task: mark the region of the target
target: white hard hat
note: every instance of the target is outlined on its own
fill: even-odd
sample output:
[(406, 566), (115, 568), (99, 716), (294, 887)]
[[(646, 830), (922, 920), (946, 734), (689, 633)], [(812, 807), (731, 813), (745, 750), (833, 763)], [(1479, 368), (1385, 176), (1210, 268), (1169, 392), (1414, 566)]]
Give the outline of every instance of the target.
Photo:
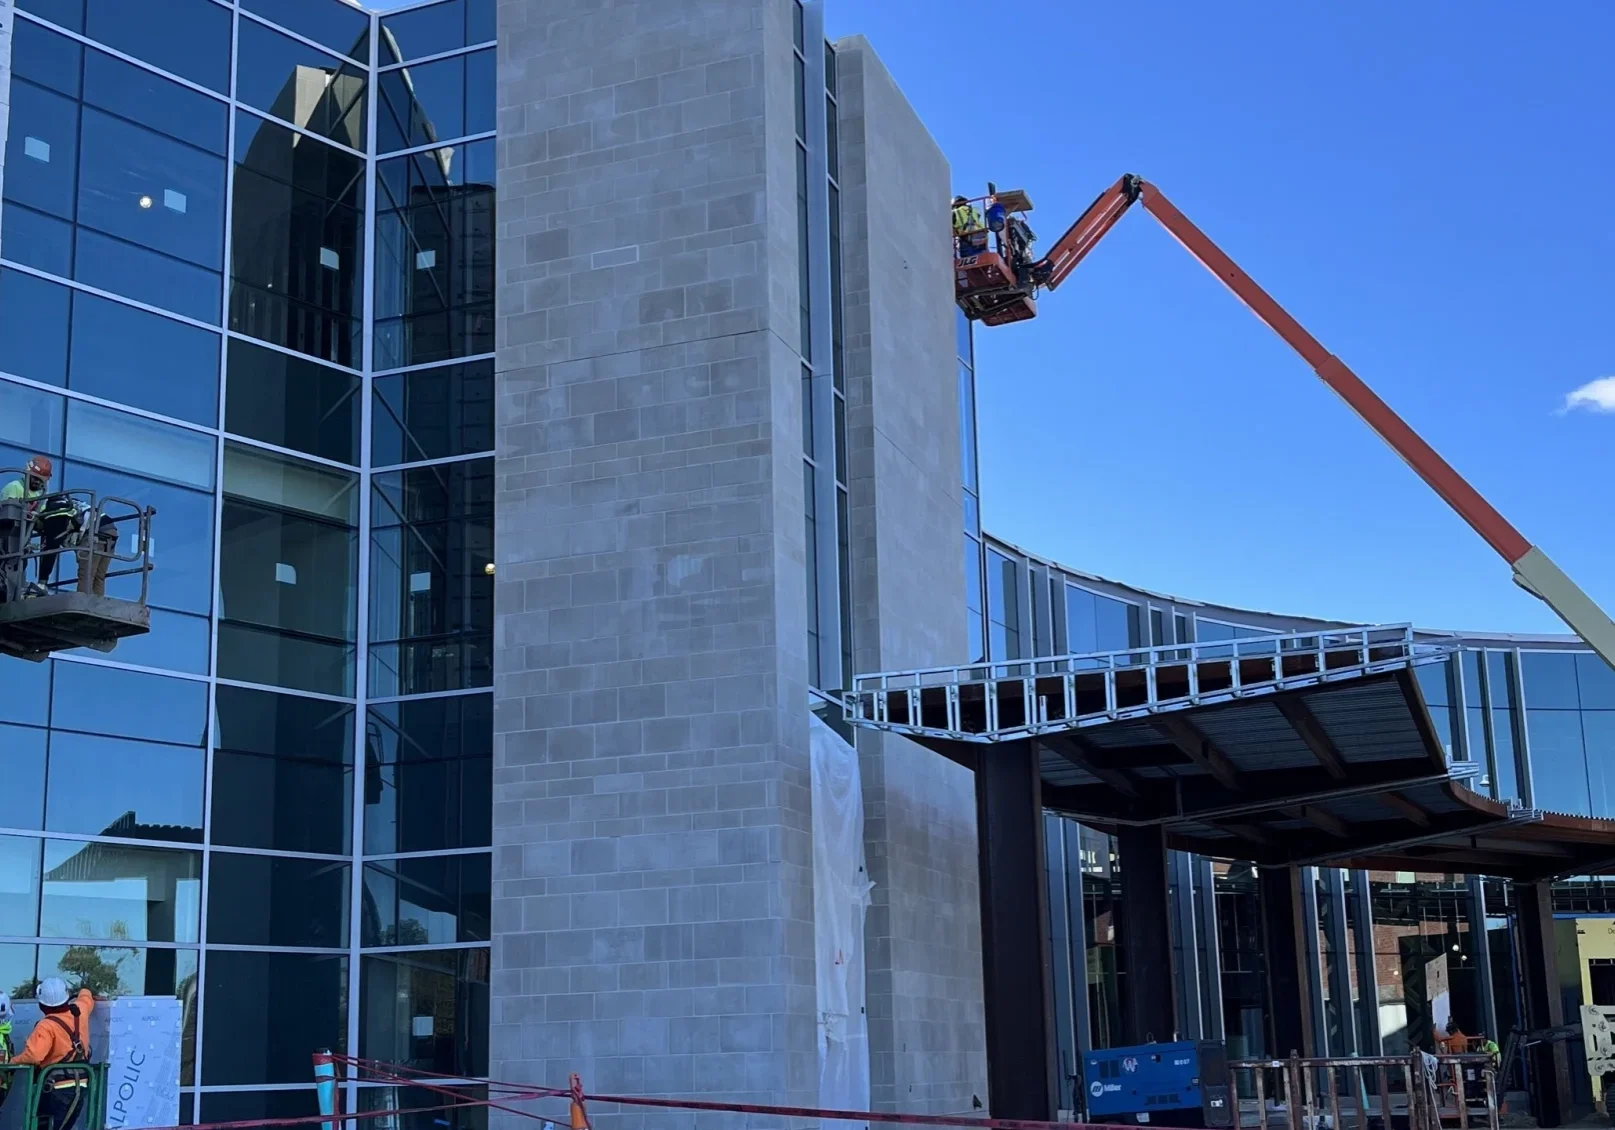
[(57, 1007), (67, 1004), (69, 996), (67, 986), (61, 977), (51, 976), (40, 981), (35, 994), (37, 1002), (43, 1007)]
[(13, 1009), (10, 995), (0, 990), (0, 1024), (8, 1024), (12, 1022), (13, 1018)]

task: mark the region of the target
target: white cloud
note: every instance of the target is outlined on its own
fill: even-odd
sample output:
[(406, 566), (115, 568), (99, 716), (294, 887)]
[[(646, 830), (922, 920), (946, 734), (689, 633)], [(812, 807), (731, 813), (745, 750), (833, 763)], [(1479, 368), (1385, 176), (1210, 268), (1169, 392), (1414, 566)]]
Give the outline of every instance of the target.
[(1589, 382), (1567, 394), (1560, 414), (1581, 410), (1603, 414), (1615, 414), (1615, 376), (1606, 376)]

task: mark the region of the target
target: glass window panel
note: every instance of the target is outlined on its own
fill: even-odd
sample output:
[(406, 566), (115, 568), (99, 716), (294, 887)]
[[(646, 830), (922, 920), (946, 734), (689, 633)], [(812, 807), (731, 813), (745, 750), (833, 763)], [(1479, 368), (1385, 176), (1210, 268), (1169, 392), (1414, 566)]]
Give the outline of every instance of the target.
[(252, 20), (242, 20), (239, 32), (241, 52), (237, 67), (236, 100), (263, 110), (296, 126), (355, 149), (365, 149), (366, 92), (365, 69), (293, 39)]
[(65, 449), (69, 457), (150, 476), (211, 492), (216, 476), (216, 442), (212, 436), (76, 400), (68, 411)]
[(88, 102), (220, 156), (227, 155), (228, 112), (226, 103), (192, 90), (102, 52), (90, 50), (85, 61), (83, 98)]
[[(10, 124), (6, 147), (4, 198), (67, 220), (72, 220), (78, 158), (79, 105), (75, 100), (24, 81), (12, 82)], [(7, 255), (14, 258), (8, 240)]]
[(78, 97), (82, 71), (83, 49), (78, 42), (26, 20), (19, 20), (14, 22), (11, 49), (14, 76), (36, 82), (72, 97)]
[[(83, 110), (81, 159), (78, 186), (78, 223), (218, 273), (222, 269), (225, 172), (223, 159), (88, 106)], [(217, 305), (209, 314), (192, 316), (216, 317)]]
[(1580, 705), (1584, 710), (1615, 709), (1615, 670), (1596, 653), (1583, 652), (1575, 654), (1574, 659), (1579, 690)]
[[(62, 449), (64, 397), (6, 381), (0, 381), (0, 442), (21, 451), (59, 455)], [(13, 468), (12, 460), (4, 460), (6, 468)], [(5, 294), (0, 289), (0, 304), (5, 301)], [(15, 479), (18, 475), (5, 475), (6, 480)]]
[[(67, 370), (70, 288), (13, 269), (0, 271), (0, 370), (43, 383), (65, 386)], [(0, 438), (11, 439), (17, 434), (14, 422), (4, 420), (0, 413)], [(10, 255), (11, 247), (8, 241), (4, 250)]]
[(493, 41), (497, 36), (496, 15), (496, 0), (466, 0), (466, 43), (471, 45)]
[(342, 53), (361, 63), (368, 63), (368, 33), (369, 21), (363, 9), (340, 0), (244, 0), (241, 5), (244, 9), (269, 18), (279, 25)]
[[(316, 1092), (311, 1087), (301, 1089), (252, 1091), (209, 1092), (201, 1095), (201, 1119), (208, 1122), (251, 1121), (274, 1119), (298, 1119), (319, 1114)], [(360, 1095), (369, 1095), (371, 1089), (366, 1088)], [(273, 0), (278, 4), (284, 0)]]
[[(29, 937), (37, 934), (40, 906), (40, 884), (42, 840), (30, 837), (0, 836), (0, 933), (13, 936)], [(7, 988), (16, 982), (0, 979), (0, 988)], [(0, 733), (10, 728), (0, 726)]]
[[(382, 52), (380, 58), (382, 65), (414, 59), (455, 49), (466, 45), (466, 11), (463, 0), (449, 0), (449, 2), (416, 8), (384, 18), (381, 22), (382, 32)], [(479, 25), (486, 25), (486, 14), (479, 14)]]
[(3, 821), (7, 826), (40, 830), (43, 826), (46, 771), (46, 754), (47, 732), (37, 728), (0, 724), (0, 742), (4, 742), (7, 773), (7, 806)]
[(490, 855), (478, 854), (366, 864), (365, 869), (364, 946), (442, 945), (490, 939)]
[[(153, 635), (132, 637), (121, 642), (115, 655), (122, 661), (206, 674), (208, 655), (206, 620), (198, 627), (190, 617), (158, 616), (157, 608), (205, 615), (212, 610), (212, 569), (215, 508), (214, 495), (112, 471), (78, 462), (64, 464), (63, 481), (69, 488), (94, 490), (99, 497), (121, 499), (157, 510), (150, 522), (148, 600), (153, 608)], [(137, 599), (142, 581), (133, 563), (113, 563), (108, 581), (107, 594), (121, 599)], [(133, 524), (120, 524), (119, 553), (133, 554), (137, 535)], [(160, 629), (173, 635), (152, 643)], [(179, 444), (177, 454), (184, 454), (185, 444)], [(201, 437), (210, 445), (212, 437)]]
[(232, 250), (231, 327), (242, 333), (354, 368), (360, 362), (359, 329), (363, 280), (363, 159), (245, 112), (237, 120)]
[[(1441, 662), (1421, 665), (1414, 668), (1414, 673), (1426, 703), (1433, 713), (1437, 713), (1437, 708), (1445, 709), (1452, 703), (1452, 697), (1450, 687), (1449, 660)], [(1203, 634), (1203, 638), (1213, 638)]]
[(1464, 706), (1469, 707), (1484, 706), (1484, 700), (1481, 688), (1480, 667), (1481, 655), (1472, 649), (1459, 652), (1459, 661), (1464, 687)]
[(423, 1070), (463, 1077), (473, 1077), (487, 1074), (489, 1025), (488, 972), (490, 950), (474, 949), (364, 956), (361, 961), (360, 1055)]
[(971, 609), (968, 618), (968, 636), (971, 663), (985, 658), (985, 645), (984, 632), (981, 614)]
[(392, 159), (378, 164), (378, 207), (375, 291), (377, 330), (375, 362), (377, 369), (391, 369), (491, 351), (494, 278), (494, 142), (489, 140)]
[(342, 370), (236, 339), (230, 339), (228, 353), (225, 429), (236, 434), (350, 464), (358, 463), (360, 415), (359, 405), (360, 377)]
[(1137, 616), (1138, 610), (1136, 606), (1110, 597), (1095, 595), (1095, 607), (1097, 646), (1100, 651), (1114, 651), (1138, 644)]
[(365, 850), (367, 854), (434, 851), (454, 848), (488, 846), (491, 842), (492, 697), (487, 694), (407, 701), (371, 708), (366, 743)]
[(1518, 770), (1518, 757), (1514, 735), (1515, 718), (1512, 710), (1492, 708), (1492, 732), (1495, 767), (1493, 795), (1501, 799), (1523, 800), (1520, 792)]
[[(203, 675), (208, 674), (209, 658), (209, 620), (204, 616), (189, 615), (153, 607), (150, 614), (151, 629), (149, 633), (125, 638), (117, 646), (116, 657), (119, 661), (138, 666)], [(98, 653), (85, 649), (74, 649), (65, 654), (96, 658), (102, 657)], [(107, 590), (112, 591), (112, 581)]]
[(213, 843), (242, 847), (337, 854), (351, 851), (353, 708), (344, 704), (222, 685), (217, 688), (215, 752), (211, 798)]
[(220, 93), (228, 92), (231, 46), (231, 16), (228, 10), (209, 0), (165, 0), (162, 18), (154, 18), (150, 7), (121, 0), (89, 0), (85, 33), (93, 39)]
[[(1591, 815), (1589, 786), (1580, 715), (1578, 711), (1530, 709), (1526, 713), (1535, 807), (1554, 812), (1584, 816)], [(1527, 697), (1532, 693), (1527, 682)]]
[(1095, 593), (1067, 584), (1066, 591), (1067, 623), (1067, 647), (1070, 654), (1085, 654), (1101, 650)]
[(345, 956), (215, 950), (209, 952), (205, 994), (206, 1023), (203, 1044), (203, 1085), (301, 1083), (309, 1077), (309, 1048), (346, 1051), (347, 960)]
[(91, 287), (139, 299), (197, 320), (217, 323), (220, 304), (220, 280), (217, 273), (87, 228), (77, 230), (74, 277)]
[(33, 13), (60, 26), (79, 32), (84, 31), (84, 0), (17, 0), (16, 7), (20, 10)]
[(64, 662), (57, 665), (51, 695), (51, 724), (57, 731), (68, 730), (199, 747), (204, 744), (207, 718), (207, 684), (198, 681), (178, 679), (87, 664)]
[(1514, 656), (1507, 652), (1492, 651), (1487, 653), (1488, 687), (1491, 707), (1506, 708), (1516, 706), (1513, 677), (1514, 667)]
[(372, 462), (373, 466), (422, 461), (494, 449), (494, 366), (491, 360), (442, 366), (373, 379), (375, 402), (373, 414)]
[(1592, 816), (1602, 818), (1615, 817), (1615, 711), (1585, 710), (1581, 716), (1586, 751)]
[(30, 999), (36, 985), (37, 946), (22, 944), (0, 944), (0, 988), (7, 989), (14, 1002)]
[[(393, 1130), (489, 1130), (488, 1107), (468, 1105), (446, 1109), (430, 1109), (452, 1100), (439, 1089), (366, 1087), (359, 1091), (359, 1109), (363, 1111), (384, 1110), (391, 1112), (415, 1111), (415, 1113), (390, 1113), (386, 1116)], [(487, 1087), (463, 1085), (450, 1088), (454, 1097), (465, 1103), (482, 1102), (488, 1098)]]
[(1522, 653), (1521, 658), (1526, 706), (1535, 709), (1579, 709), (1580, 701), (1577, 684), (1575, 654), (1570, 652), (1527, 652)]
[(201, 841), (204, 751), (196, 748), (56, 731), (51, 734), (46, 813), (46, 830), (151, 840)]
[[(78, 945), (66, 946), (39, 946), (37, 977), (60, 976), (73, 988), (84, 986), (104, 996), (174, 996), (182, 1001), (182, 1022), (181, 1085), (194, 1083), (191, 1051), (194, 1047), (198, 951), (194, 949), (163, 949), (140, 947)], [(35, 985), (29, 984), (27, 996), (31, 996)]]
[[(211, 427), (217, 425), (219, 335), (117, 302), (82, 292), (75, 294), (69, 386), (91, 395)], [(130, 348), (131, 341), (140, 343), (140, 348)]]
[(975, 494), (967, 490), (964, 495), (964, 505), (965, 527), (969, 533), (980, 535), (980, 507), (978, 498)]
[(5, 233), (4, 250), (7, 259), (64, 277), (72, 277), (73, 228), (71, 224), (32, 209), (13, 204), (8, 199), (0, 209), (0, 227)]
[(470, 131), (466, 128), (466, 104), (467, 56), (459, 55), (382, 73), (380, 81), (382, 104), (378, 117), (378, 150), (385, 152), (461, 137)]
[(236, 444), (227, 444), (225, 458), (225, 491), (228, 496), (348, 526), (356, 526), (358, 521), (358, 475), (290, 457)]
[(497, 84), (496, 79), (497, 55), (494, 49), (471, 53), (466, 56), (465, 129), (467, 135), (494, 131), (497, 125), (496, 116)]
[(965, 542), (966, 604), (968, 609), (977, 614), (982, 610), (983, 588), (983, 576), (979, 542), (967, 535)]
[(132, 941), (197, 942), (199, 935), (201, 856), (199, 852), (93, 842), (46, 840), (44, 851), (40, 935), (44, 937)]
[(349, 943), (348, 928), (349, 865), (327, 861), (219, 852), (210, 855), (209, 943), (346, 949)]
[(968, 490), (976, 491), (978, 474), (977, 468), (974, 390), (974, 377), (970, 369), (962, 365), (959, 369), (959, 390), (961, 421), (961, 450), (963, 483)]

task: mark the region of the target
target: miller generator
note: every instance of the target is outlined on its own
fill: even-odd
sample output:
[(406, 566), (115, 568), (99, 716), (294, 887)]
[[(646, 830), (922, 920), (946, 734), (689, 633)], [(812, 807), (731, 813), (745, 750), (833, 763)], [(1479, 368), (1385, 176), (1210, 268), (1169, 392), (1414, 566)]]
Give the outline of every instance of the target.
[(1229, 1128), (1233, 1123), (1225, 1046), (1221, 1041), (1179, 1041), (1091, 1051), (1084, 1056), (1084, 1087), (1089, 1121), (1134, 1125), (1145, 1124), (1178, 1127)]

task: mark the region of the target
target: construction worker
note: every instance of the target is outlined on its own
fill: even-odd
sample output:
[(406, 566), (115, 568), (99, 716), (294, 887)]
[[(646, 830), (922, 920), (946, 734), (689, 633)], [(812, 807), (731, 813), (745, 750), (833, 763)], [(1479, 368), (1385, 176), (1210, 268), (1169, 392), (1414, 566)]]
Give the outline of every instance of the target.
[(81, 505), (69, 494), (61, 492), (48, 496), (38, 507), (33, 526), (40, 540), (38, 563), (38, 587), (35, 595), (43, 595), (48, 592), (54, 578), (56, 567), (64, 549), (78, 540), (81, 522)]
[(952, 223), (956, 246), (956, 257), (962, 258), (979, 253), (986, 249), (987, 233), (983, 225), (980, 213), (965, 197), (956, 195), (952, 205)]
[[(7, 993), (0, 991), (0, 1064), (10, 1063), (15, 1052), (12, 1034), (14, 1015), (11, 999)], [(0, 1083), (1, 1090), (4, 1083)]]
[(53, 472), (52, 461), (45, 455), (36, 455), (30, 458), (22, 476), (0, 487), (0, 600), (18, 598), (26, 594), (25, 583), (26, 552), (33, 533), (33, 523)]
[(1450, 1020), (1446, 1027), (1445, 1036), (1439, 1035), (1436, 1038), (1440, 1054), (1455, 1055), (1465, 1054), (1468, 1049), (1468, 1039), (1461, 1029), (1456, 1020)]
[(77, 527), (74, 538), (78, 575), (78, 591), (104, 597), (107, 577), (111, 559), (116, 553), (120, 536), (115, 520), (104, 514), (86, 507), (80, 507), (77, 516)]
[[(13, 1064), (46, 1067), (65, 1064), (88, 1064), (90, 1059), (89, 1018), (97, 1003), (89, 988), (81, 988), (71, 1000), (63, 978), (52, 976), (39, 981), (35, 996), (43, 1015), (30, 1035), (23, 1051), (12, 1059)], [(48, 1124), (53, 1130), (72, 1130), (85, 1103), (89, 1078), (87, 1072), (59, 1071), (46, 1076), (40, 1096), (39, 1111), (41, 1128)]]

